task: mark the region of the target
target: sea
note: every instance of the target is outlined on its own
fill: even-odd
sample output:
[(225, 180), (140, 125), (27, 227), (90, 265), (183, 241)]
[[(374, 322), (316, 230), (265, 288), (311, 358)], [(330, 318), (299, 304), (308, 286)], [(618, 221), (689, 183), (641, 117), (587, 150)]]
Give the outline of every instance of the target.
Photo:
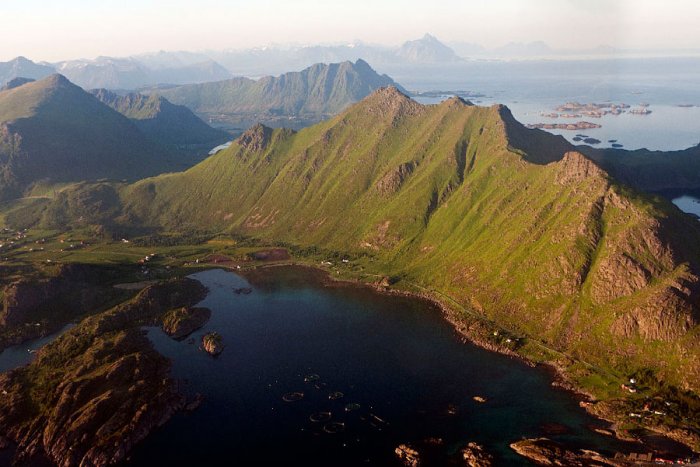
[[(618, 144), (626, 149), (679, 150), (700, 144), (700, 57), (667, 57), (663, 58), (616, 58), (577, 60), (475, 60), (436, 66), (379, 68), (411, 92), (446, 91), (441, 97), (415, 97), (421, 103), (436, 103), (458, 91), (477, 105), (503, 104), (509, 107), (516, 119), (525, 124), (548, 123), (573, 123), (584, 121), (599, 124), (602, 128), (583, 130), (547, 130), (562, 135), (574, 144), (581, 143), (573, 139), (579, 134), (602, 141), (594, 146), (603, 148)], [(630, 108), (620, 115), (606, 115), (600, 118), (583, 116), (579, 118), (554, 118), (545, 115), (557, 113), (556, 108), (566, 102), (628, 104)], [(628, 110), (646, 108), (651, 112), (646, 115), (631, 114)]]
[[(209, 288), (209, 294), (200, 305), (212, 309), (212, 319), (189, 339), (175, 342), (158, 328), (147, 329), (155, 348), (173, 361), (172, 375), (182, 381), (181, 389), (193, 399), (197, 393), (204, 397), (202, 405), (191, 413), (180, 413), (135, 449), (128, 466), (175, 465), (298, 465), (313, 466), (402, 465), (394, 451), (401, 443), (419, 447), (425, 454), (421, 465), (445, 465), (451, 459), (460, 459), (460, 450), (469, 442), (478, 442), (497, 458), (497, 465), (530, 465), (511, 450), (508, 445), (525, 437), (547, 436), (558, 441), (610, 453), (630, 447), (591, 430), (602, 425), (580, 408), (576, 397), (552, 386), (553, 374), (545, 368), (532, 368), (518, 360), (464, 343), (434, 304), (418, 299), (382, 294), (363, 286), (326, 286), (320, 272), (302, 267), (273, 267), (242, 275), (217, 269), (191, 275)], [(222, 336), (225, 350), (214, 358), (200, 349), (202, 335), (215, 330)], [(247, 288), (253, 290), (248, 294), (235, 292)]]

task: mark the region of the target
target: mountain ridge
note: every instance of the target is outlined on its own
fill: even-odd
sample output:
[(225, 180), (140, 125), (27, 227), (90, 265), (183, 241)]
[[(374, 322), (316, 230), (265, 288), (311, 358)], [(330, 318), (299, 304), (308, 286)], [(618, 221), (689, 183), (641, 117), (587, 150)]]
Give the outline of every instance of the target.
[(167, 99), (157, 95), (146, 95), (135, 93), (131, 93), (122, 96), (105, 89), (96, 89), (89, 92), (102, 102), (130, 119), (146, 135), (155, 142), (170, 148), (179, 149), (185, 149), (192, 147), (209, 149), (228, 140), (230, 135), (222, 131), (214, 129), (200, 119), (186, 107), (170, 103)]
[(48, 179), (57, 182), (77, 181), (104, 178), (122, 178), (133, 179), (162, 172), (166, 168), (174, 169), (178, 167), (161, 148), (148, 141), (133, 123), (60, 75), (55, 74), (46, 78), (0, 92), (0, 198), (17, 197), (34, 182)]
[[(485, 317), (584, 361), (626, 375), (649, 368), (662, 381), (698, 392), (700, 348), (695, 338), (700, 330), (700, 230), (696, 221), (663, 200), (639, 193), (620, 184), (597, 164), (558, 137), (520, 125), (504, 106), (478, 107), (453, 99), (434, 105), (421, 105), (392, 88), (382, 88), (333, 118), (297, 132), (257, 125), (226, 149), (185, 172), (169, 174), (111, 188), (118, 201), (110, 218), (118, 230), (137, 225), (163, 231), (204, 231), (225, 232), (307, 248), (321, 247), (356, 257), (372, 257), (384, 273), (442, 291)], [(70, 198), (77, 195), (84, 199), (90, 188), (84, 186), (78, 192), (64, 191), (43, 217), (50, 226), (52, 218), (71, 218)]]
[(170, 89), (154, 91), (176, 104), (184, 105), (201, 115), (217, 115), (224, 114), (250, 123), (261, 122), (271, 123), (276, 121), (287, 122), (290, 117), (316, 121), (339, 112), (349, 105), (360, 100), (374, 90), (387, 85), (399, 86), (388, 76), (377, 74), (364, 60), (358, 60), (354, 63), (348, 61), (339, 63), (328, 64), (318, 63), (298, 72), (289, 72), (276, 77), (268, 76), (255, 80), (241, 77), (217, 82), (183, 86)]

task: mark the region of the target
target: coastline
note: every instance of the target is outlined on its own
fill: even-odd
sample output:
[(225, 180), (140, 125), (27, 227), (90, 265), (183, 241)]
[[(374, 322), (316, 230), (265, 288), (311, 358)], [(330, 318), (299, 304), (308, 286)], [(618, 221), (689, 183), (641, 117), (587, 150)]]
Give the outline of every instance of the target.
[[(185, 272), (186, 277), (196, 272), (212, 269), (221, 269), (240, 274), (245, 277), (247, 273), (260, 272), (267, 268), (289, 267), (306, 269), (311, 272), (323, 287), (359, 287), (368, 289), (380, 294), (400, 296), (428, 302), (439, 310), (442, 319), (448, 322), (462, 342), (515, 359), (532, 368), (539, 368), (548, 372), (551, 377), (551, 386), (555, 389), (563, 390), (577, 401), (579, 406), (603, 426), (597, 427), (592, 424), (587, 428), (602, 435), (612, 436), (624, 442), (634, 443), (631, 448), (638, 447), (638, 451), (657, 451), (654, 447), (642, 440), (627, 436), (620, 425), (623, 420), (621, 416), (616, 419), (613, 405), (598, 400), (590, 393), (573, 383), (567, 375), (566, 355), (562, 354), (562, 358), (548, 361), (536, 361), (517, 351), (517, 345), (508, 346), (493, 339), (494, 329), (502, 329), (485, 318), (480, 318), (477, 313), (459, 309), (464, 307), (450, 297), (407, 281), (403, 282), (404, 288), (389, 285), (385, 276), (365, 275), (365, 281), (358, 277), (336, 277), (334, 272), (316, 264), (295, 259), (280, 261), (259, 262), (248, 264), (232, 260), (213, 263), (200, 263), (189, 272)], [(672, 436), (672, 428), (653, 430), (649, 427), (645, 427), (648, 431), (657, 433), (679, 444), (683, 444), (692, 449), (690, 444)], [(143, 282), (130, 284), (134, 290), (150, 284)], [(366, 280), (371, 277), (378, 279), (373, 282)], [(407, 290), (406, 286), (422, 290)]]
[[(588, 414), (605, 425), (602, 430), (610, 433), (600, 433), (639, 446), (641, 451), (656, 451), (654, 447), (641, 439), (630, 436), (621, 426), (623, 420), (615, 416), (614, 409), (588, 391), (574, 383), (568, 375), (566, 366), (556, 360), (538, 362), (506, 346), (489, 341), (485, 336), (492, 332), (478, 317), (471, 318), (465, 313), (447, 303), (447, 299), (440, 297), (438, 293), (427, 291), (417, 292), (381, 284), (381, 280), (372, 283), (355, 278), (336, 278), (328, 270), (313, 264), (291, 260), (283, 262), (265, 263), (246, 266), (236, 270), (236, 266), (213, 264), (211, 266), (239, 272), (243, 275), (248, 271), (276, 267), (300, 267), (322, 274), (322, 285), (329, 287), (364, 287), (382, 294), (400, 296), (427, 301), (439, 310), (443, 319), (447, 321), (459, 336), (463, 343), (469, 343), (485, 350), (497, 353), (515, 359), (532, 368), (540, 368), (550, 373), (552, 387), (567, 393), (577, 401), (582, 409)], [(685, 447), (693, 452), (698, 453), (689, 440), (678, 439), (672, 436), (674, 429), (664, 426), (656, 427), (643, 426), (646, 430)], [(563, 358), (573, 359), (561, 353)], [(409, 284), (419, 288), (418, 284)]]

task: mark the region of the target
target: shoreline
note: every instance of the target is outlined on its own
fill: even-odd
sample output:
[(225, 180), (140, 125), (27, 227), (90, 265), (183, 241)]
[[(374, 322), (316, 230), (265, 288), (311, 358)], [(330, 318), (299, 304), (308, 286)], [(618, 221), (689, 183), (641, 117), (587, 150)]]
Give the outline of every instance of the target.
[[(614, 408), (605, 401), (600, 401), (590, 393), (574, 384), (567, 375), (567, 368), (562, 362), (556, 359), (548, 361), (536, 361), (518, 352), (517, 342), (512, 348), (489, 338), (494, 334), (494, 329), (503, 329), (504, 333), (502, 337), (508, 335), (506, 330), (474, 312), (470, 312), (452, 298), (405, 280), (402, 285), (424, 290), (419, 291), (390, 286), (384, 275), (366, 275), (366, 278), (377, 277), (374, 282), (356, 277), (336, 277), (333, 272), (321, 266), (307, 262), (290, 259), (289, 260), (264, 262), (253, 264), (232, 260), (214, 263), (200, 263), (190, 272), (184, 272), (185, 276), (212, 269), (220, 269), (236, 273), (246, 277), (246, 273), (281, 267), (302, 268), (311, 272), (322, 287), (363, 287), (379, 294), (399, 296), (428, 302), (440, 312), (440, 317), (448, 323), (463, 344), (470, 344), (487, 351), (495, 352), (519, 361), (532, 368), (539, 368), (547, 372), (553, 389), (564, 391), (576, 401), (583, 410), (596, 421), (601, 423), (600, 428), (591, 423), (587, 428), (603, 436), (608, 436), (629, 444), (630, 452), (638, 445), (639, 451), (654, 452), (660, 451), (644, 440), (625, 436), (623, 428), (619, 426), (623, 420), (615, 418)], [(644, 427), (647, 431), (664, 437), (695, 452), (689, 444), (671, 436), (672, 428), (662, 431)], [(139, 288), (148, 284), (144, 281), (129, 284), (129, 288)], [(564, 353), (561, 358), (569, 358)], [(598, 403), (604, 404), (597, 408)]]
[[(378, 281), (373, 283), (354, 278), (336, 278), (326, 269), (312, 264), (291, 260), (287, 262), (280, 262), (243, 266), (239, 269), (232, 265), (211, 264), (212, 268), (221, 268), (245, 275), (245, 271), (275, 267), (299, 267), (323, 274), (322, 285), (328, 287), (361, 287), (370, 289), (381, 294), (399, 296), (427, 301), (438, 309), (443, 319), (449, 323), (462, 342), (515, 359), (532, 368), (539, 368), (550, 373), (551, 379), (550, 385), (555, 389), (567, 392), (588, 415), (605, 425), (603, 429), (609, 431), (610, 435), (597, 432), (603, 436), (610, 436), (620, 441), (634, 444), (650, 453), (658, 450), (641, 439), (625, 435), (620, 425), (622, 421), (607, 413), (601, 413), (609, 410), (606, 406), (603, 411), (595, 409), (598, 404), (605, 403), (583, 388), (576, 385), (567, 375), (565, 366), (556, 361), (537, 362), (508, 347), (490, 342), (471, 327), (475, 326), (483, 328), (484, 324), (476, 317), (470, 319), (468, 315), (449, 305), (434, 292), (418, 292), (381, 285)], [(668, 436), (669, 431), (654, 430), (649, 427), (641, 427), (649, 432), (683, 446), (694, 453), (698, 453), (690, 444)], [(587, 427), (592, 431), (597, 431), (591, 427)], [(561, 354), (566, 358), (572, 357)], [(417, 284), (410, 284), (419, 287)]]

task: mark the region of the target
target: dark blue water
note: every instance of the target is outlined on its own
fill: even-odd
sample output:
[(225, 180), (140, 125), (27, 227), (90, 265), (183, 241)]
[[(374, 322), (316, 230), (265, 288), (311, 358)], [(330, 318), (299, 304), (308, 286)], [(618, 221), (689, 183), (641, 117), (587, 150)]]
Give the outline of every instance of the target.
[[(553, 389), (549, 372), (531, 368), (518, 361), (462, 343), (434, 306), (419, 300), (384, 295), (359, 287), (324, 287), (318, 272), (297, 267), (259, 269), (246, 279), (231, 272), (212, 270), (193, 275), (211, 290), (201, 305), (212, 308), (212, 317), (207, 326), (193, 335), (195, 343), (173, 341), (155, 327), (148, 332), (158, 350), (173, 360), (173, 376), (185, 380), (182, 387), (189, 394), (202, 393), (206, 400), (195, 412), (179, 414), (164, 427), (151, 435), (133, 454), (131, 465), (298, 465), (317, 466), (398, 465), (393, 452), (398, 443), (416, 443), (430, 437), (444, 440), (437, 450), (436, 466), (471, 440), (481, 442), (505, 465), (527, 465), (507, 447), (510, 442), (526, 437), (545, 435), (604, 451), (614, 450), (616, 442), (592, 432), (587, 426), (594, 422), (568, 393)], [(197, 347), (203, 333), (214, 330), (222, 334), (226, 349), (218, 358), (212, 358)], [(344, 423), (344, 433), (324, 433), (324, 422), (311, 422), (309, 416), (320, 411), (331, 411), (331, 421)], [(304, 392), (303, 400), (286, 403), (282, 397), (291, 392)], [(234, 287), (253, 287), (251, 295), (234, 294)], [(330, 401), (329, 394), (340, 390), (345, 396)], [(482, 405), (471, 398), (477, 394), (489, 400)], [(566, 433), (552, 436), (551, 423)], [(344, 409), (351, 402), (361, 408), (347, 413)]]

